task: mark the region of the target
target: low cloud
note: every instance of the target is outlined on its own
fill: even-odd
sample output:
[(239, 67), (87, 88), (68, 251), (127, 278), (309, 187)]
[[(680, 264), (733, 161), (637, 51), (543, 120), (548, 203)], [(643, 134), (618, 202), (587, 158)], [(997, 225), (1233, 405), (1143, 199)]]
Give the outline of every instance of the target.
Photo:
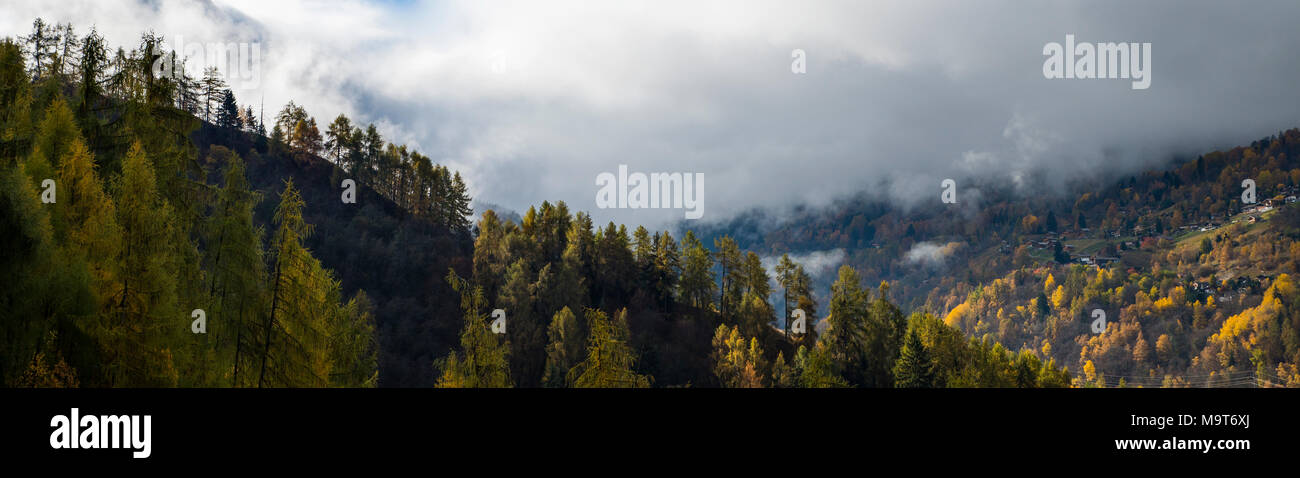
[[(550, 199), (593, 214), (594, 220), (658, 226), (681, 220), (681, 210), (596, 209), (594, 177), (625, 163), (633, 170), (705, 173), (706, 221), (720, 220), (754, 208), (779, 208), (794, 204), (823, 205), (864, 190), (909, 206), (937, 207), (942, 178), (965, 184), (1012, 184), (1021, 194), (1056, 194), (1072, 181), (1121, 177), (1179, 156), (1248, 142), (1300, 124), (1300, 95), (1294, 95), (1294, 80), (1300, 77), (1300, 30), (1294, 29), (1300, 2), (1285, 0), (1241, 3), (1212, 1), (912, 2), (797, 2), (762, 0), (592, 2), (583, 0), (481, 2), (469, 0), (389, 2), (287, 0), (277, 1), (28, 0), (6, 2), (0, 36), (26, 35), (32, 18), (74, 23), (82, 33), (93, 23), (114, 46), (135, 47), (143, 30), (199, 42), (257, 41), (263, 44), (261, 81), (255, 89), (235, 87), (240, 102), (275, 110), (291, 99), (326, 123), (339, 113), (379, 125), (389, 140), (414, 145), (436, 161), (463, 172), (474, 196), (518, 211)], [(1152, 42), (1152, 86), (1134, 91), (1126, 80), (1049, 80), (1042, 76), (1043, 44), (1060, 41), (1072, 33), (1081, 41)], [(791, 51), (806, 51), (807, 74), (791, 73)]]
[[(841, 248), (827, 250), (815, 251), (803, 253), (789, 254), (791, 260), (803, 266), (804, 269), (815, 282), (828, 275), (836, 273), (839, 266), (843, 264), (847, 252)], [(763, 256), (762, 261), (763, 266), (772, 274), (780, 260), (780, 256)]]
[(933, 242), (925, 241), (914, 244), (912, 248), (906, 253), (904, 258), (907, 263), (934, 268), (940, 268), (946, 265), (948, 259), (955, 254), (964, 248), (965, 243), (957, 242), (949, 242), (945, 244), (941, 244)]

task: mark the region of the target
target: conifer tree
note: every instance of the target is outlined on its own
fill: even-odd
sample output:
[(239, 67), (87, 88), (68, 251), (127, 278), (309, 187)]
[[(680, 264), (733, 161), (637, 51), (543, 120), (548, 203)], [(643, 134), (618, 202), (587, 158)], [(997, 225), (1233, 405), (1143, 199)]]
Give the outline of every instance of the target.
[(67, 157), (61, 161), (56, 182), (61, 187), (53, 218), (55, 236), (63, 238), (63, 253), (86, 265), (97, 301), (102, 303), (108, 299), (114, 280), (111, 263), (119, 254), (121, 232), (116, 219), (116, 210), (113, 201), (104, 191), (97, 173), (94, 160), (83, 142), (77, 139), (72, 145)]
[[(35, 184), (40, 184), (42, 179), (53, 177), (59, 166), (62, 159), (68, 157), (74, 144), (81, 141), (81, 134), (71, 111), (61, 97), (55, 99), (45, 110), (42, 118), (38, 124), (32, 143), (31, 159), (28, 164), (29, 169), (28, 173), (32, 175)], [(40, 164), (39, 169), (32, 169), (36, 163)]]
[(622, 305), (626, 302), (634, 272), (634, 259), (629, 248), (629, 240), (626, 227), (616, 226), (611, 220), (595, 239), (595, 280), (593, 285), (598, 305)]
[(255, 363), (251, 358), (256, 356), (250, 345), (255, 342), (253, 332), (260, 330), (258, 318), (264, 291), (265, 266), (263, 260), (262, 241), (263, 231), (253, 223), (253, 207), (261, 200), (260, 196), (250, 190), (250, 186), (245, 178), (243, 162), (236, 154), (222, 147), (213, 147), (211, 154), (213, 161), (226, 163), (221, 190), (212, 216), (208, 219), (206, 264), (210, 279), (207, 292), (210, 297), (208, 316), (208, 335), (214, 339), (210, 343), (214, 363), (204, 370), (217, 370), (212, 379), (220, 379), (218, 383), (239, 386), (248, 382), (249, 371)]
[(373, 306), (364, 291), (358, 291), (350, 301), (344, 306), (338, 319), (332, 323), (329, 347), (331, 358), (330, 385), (335, 387), (368, 388), (378, 386), (378, 346), (375, 336), (374, 327)]
[(0, 229), (8, 232), (0, 235), (0, 247), (6, 252), (0, 255), (0, 275), (13, 279), (0, 289), (0, 306), (6, 311), (7, 319), (0, 321), (0, 345), (6, 353), (0, 354), (0, 380), (7, 385), (15, 384), (32, 359), (39, 353), (44, 331), (52, 327), (49, 314), (62, 312), (60, 296), (69, 292), (52, 287), (66, 271), (55, 268), (59, 255), (52, 235), (48, 210), (40, 203), (39, 196), (27, 177), (23, 163), (0, 167)]
[(826, 329), (819, 338), (818, 345), (824, 347), (825, 352), (835, 365), (836, 371), (851, 383), (861, 384), (866, 370), (868, 330), (867, 323), (867, 292), (862, 290), (858, 273), (846, 264), (839, 269), (838, 278), (832, 285), (829, 312)]
[(508, 358), (508, 346), (489, 330), (489, 318), (486, 314), (487, 303), (482, 289), (457, 276), (454, 270), (449, 270), (447, 280), (460, 295), (465, 324), (460, 335), (460, 352), (453, 351), (446, 357), (435, 364), (441, 372), (435, 386), (439, 388), (512, 388)]
[(537, 301), (541, 297), (534, 297), (533, 291), (534, 287), (530, 280), (529, 268), (524, 259), (519, 259), (513, 263), (506, 273), (505, 283), (501, 289), (497, 305), (507, 312), (508, 342), (510, 349), (511, 375), (520, 387), (537, 387), (544, 373), (546, 354), (546, 325), (537, 310)]
[(683, 257), (681, 275), (679, 282), (680, 296), (682, 300), (691, 306), (701, 310), (711, 307), (715, 289), (711, 271), (714, 264), (710, 253), (696, 237), (693, 232), (688, 230), (682, 240), (681, 246)]
[(327, 129), (325, 146), (329, 154), (335, 162), (348, 171), (353, 173), (354, 165), (345, 165), (345, 160), (349, 149), (353, 140), (352, 135), (353, 126), (350, 120), (346, 115), (340, 114), (333, 121)]
[(319, 387), (328, 384), (328, 358), (326, 351), (328, 336), (328, 321), (337, 316), (338, 284), (301, 243), (311, 232), (311, 228), (303, 219), (301, 213), (304, 203), (292, 180), (287, 181), (274, 217), (277, 229), (271, 241), (270, 276), (267, 287), (269, 307), (261, 326), (255, 333), (259, 342), (254, 344), (259, 356), (256, 383), (258, 387), (284, 386), (289, 387)]
[(654, 286), (655, 258), (655, 244), (648, 231), (644, 226), (638, 226), (633, 233), (631, 246), (633, 250), (634, 274), (635, 286), (638, 291), (645, 291)]
[(475, 283), (482, 287), (486, 295), (496, 297), (504, 278), (508, 265), (509, 252), (507, 249), (505, 239), (506, 229), (494, 211), (490, 209), (484, 211), (477, 225), (478, 235), (474, 243), (473, 260), (473, 276)]
[(214, 122), (214, 113), (219, 109), (222, 102), (222, 92), (228, 86), (220, 72), (215, 66), (211, 66), (203, 70), (203, 77), (200, 82), (204, 105), (202, 109), (204, 121)]
[(547, 354), (546, 370), (542, 380), (542, 385), (549, 388), (562, 388), (566, 386), (566, 376), (568, 372), (579, 360), (583, 351), (582, 347), (581, 334), (578, 322), (568, 306), (555, 313), (548, 328), (549, 343), (546, 350)]
[(55, 53), (55, 47), (58, 41), (58, 32), (41, 18), (33, 20), (32, 33), (21, 38), (26, 51), (32, 58), (31, 66), (32, 72), (31, 76), (36, 80), (40, 80), (47, 70), (45, 66), (51, 60)]
[(930, 388), (935, 385), (934, 364), (927, 349), (921, 341), (919, 335), (915, 329), (910, 329), (907, 334), (906, 339), (899, 358), (894, 367), (894, 387), (899, 388)]
[(98, 145), (103, 134), (101, 121), (94, 113), (103, 108), (105, 75), (107, 76), (108, 56), (103, 37), (93, 28), (83, 39), (80, 48), (81, 57), (78, 63), (78, 83), (76, 116), (89, 144), (92, 148)]
[(718, 278), (719, 302), (719, 311), (725, 321), (734, 321), (737, 308), (742, 298), (742, 290), (744, 279), (743, 258), (735, 241), (729, 235), (715, 240), (716, 257), (719, 270)]
[(813, 347), (800, 346), (797, 350), (795, 367), (798, 372), (800, 386), (804, 388), (840, 388), (849, 386), (848, 382), (836, 372), (832, 357), (828, 350), (819, 344)]
[(799, 382), (799, 377), (798, 370), (794, 367), (787, 363), (783, 352), (778, 352), (777, 360), (773, 361), (771, 383), (774, 388), (794, 388)]
[(566, 236), (566, 245), (561, 257), (555, 287), (551, 293), (555, 296), (556, 303), (578, 310), (586, 305), (588, 278), (582, 275), (588, 265), (584, 259), (583, 246), (584, 238), (590, 231), (581, 229), (582, 225), (574, 221), (568, 228)]
[(272, 156), (278, 156), (284, 154), (287, 148), (286, 140), (284, 131), (280, 124), (275, 124), (272, 129), (268, 139), (269, 143), (269, 150)]
[(626, 309), (621, 310), (612, 320), (602, 311), (594, 309), (587, 309), (586, 314), (589, 331), (587, 357), (568, 372), (568, 381), (575, 388), (648, 388), (650, 384), (650, 377), (638, 374), (633, 370), (637, 358), (628, 344), (629, 334), (626, 323)]
[(7, 39), (0, 39), (0, 166), (7, 166), (26, 155), (29, 149), (28, 142), (32, 133), (31, 115), (33, 100), (30, 80), (26, 72), (23, 58), (18, 45)]
[(458, 232), (468, 231), (469, 227), (469, 218), (473, 211), (471, 205), (471, 199), (468, 193), (468, 187), (462, 178), (459, 172), (456, 172), (453, 177), (447, 201), (448, 202), (449, 214), (446, 223), (447, 227)]
[(738, 315), (746, 335), (757, 337), (764, 332), (772, 319), (773, 309), (769, 301), (770, 291), (770, 279), (757, 254), (749, 251), (741, 268), (742, 301)]
[(889, 283), (882, 282), (878, 288), (875, 300), (870, 303), (869, 312), (867, 316), (867, 340), (866, 344), (867, 361), (866, 374), (861, 385), (869, 387), (891, 387), (893, 380), (892, 366), (899, 356), (907, 329), (907, 320), (898, 307), (888, 300)]
[(746, 339), (739, 327), (729, 327), (724, 324), (716, 328), (712, 344), (713, 348), (712, 357), (714, 374), (723, 386), (729, 388), (761, 388), (765, 386), (765, 376), (767, 367), (762, 350), (756, 338)]
[(106, 356), (104, 362), (109, 384), (117, 386), (175, 386), (179, 378), (174, 358), (179, 335), (189, 330), (189, 314), (182, 313), (177, 294), (178, 255), (172, 242), (175, 225), (171, 206), (160, 196), (152, 165), (142, 146), (137, 142), (123, 161), (123, 172), (115, 183), (114, 195), (118, 222), (121, 232), (120, 251), (113, 275), (117, 280), (116, 293), (111, 297), (103, 313), (99, 333)]
[(661, 234), (657, 234), (655, 240), (654, 288), (658, 294), (657, 298), (665, 310), (671, 311), (676, 298), (676, 293), (678, 278), (681, 272), (681, 259), (677, 244), (667, 230)]
[(242, 130), (243, 126), (238, 107), (234, 94), (230, 89), (225, 89), (220, 94), (219, 104), (216, 115), (216, 125), (221, 128), (233, 133)]
[(776, 278), (778, 284), (782, 288), (783, 306), (782, 320), (784, 324), (784, 332), (787, 339), (790, 334), (790, 329), (791, 313), (793, 309), (791, 301), (792, 298), (791, 289), (796, 279), (796, 265), (790, 258), (788, 254), (783, 254), (775, 268)]

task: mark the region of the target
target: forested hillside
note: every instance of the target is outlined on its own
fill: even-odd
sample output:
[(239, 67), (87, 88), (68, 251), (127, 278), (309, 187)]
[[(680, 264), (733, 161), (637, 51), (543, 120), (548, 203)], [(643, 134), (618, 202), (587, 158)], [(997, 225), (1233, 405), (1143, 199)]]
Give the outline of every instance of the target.
[[(704, 229), (703, 236), (736, 235), (750, 249), (766, 255), (844, 249), (846, 261), (871, 281), (889, 281), (903, 306), (933, 314), (970, 336), (991, 340), (1082, 371), (1080, 384), (1108, 386), (1300, 386), (1300, 326), (1294, 280), (1300, 254), (1300, 208), (1294, 203), (1300, 186), (1300, 130), (1291, 129), (1227, 151), (1217, 151), (1105, 185), (1075, 184), (1076, 194), (1026, 198), (1005, 189), (979, 183), (979, 208), (940, 204), (936, 188), (934, 207), (903, 209), (865, 195), (824, 209), (801, 209), (791, 219), (771, 227), (761, 211)], [(1106, 315), (1110, 326), (1100, 335), (1090, 331), (1096, 309)], [(1243, 201), (1248, 188), (1255, 202)]]
[[(440, 278), (452, 266), (469, 267), (468, 194), (459, 175), (404, 147), (386, 143), (376, 127), (351, 127), (341, 115), (323, 136), (303, 108), (290, 103), (276, 116), (270, 134), (250, 106), (241, 108), (214, 70), (201, 79), (160, 75), (151, 65), (176, 59), (159, 48), (159, 37), (146, 33), (136, 49), (111, 52), (94, 30), (79, 36), (70, 25), (49, 26), (37, 20), (30, 35), (0, 42), (0, 162), (4, 184), (0, 204), (6, 253), (0, 263), (7, 278), (0, 299), (5, 318), (0, 333), (5, 352), (0, 360), (0, 378), (8, 386), (217, 386), (221, 387), (431, 385), (433, 358), (450, 348), (457, 324), (430, 318), (456, 314), (454, 291)], [(343, 178), (356, 180), (355, 203), (342, 201)], [(202, 317), (206, 333), (194, 333)]]
[[(466, 279), (451, 273), (448, 278), (462, 293), (466, 320), (458, 349), (441, 362), (440, 386), (642, 387), (647, 386), (815, 387), (863, 386), (868, 387), (1063, 387), (1071, 384), (1069, 372), (1031, 351), (1012, 351), (989, 339), (969, 339), (929, 313), (906, 314), (890, 301), (890, 285), (867, 288), (853, 267), (842, 267), (825, 306), (816, 302), (808, 272), (786, 255), (770, 275), (755, 252), (742, 252), (731, 237), (721, 237), (709, 248), (688, 230), (679, 242), (668, 232), (651, 233), (642, 226), (631, 232), (613, 222), (597, 229), (585, 213), (571, 213), (563, 202), (529, 209), (519, 225), (503, 221), (487, 210), (477, 227), (472, 278)], [(822, 310), (828, 323), (819, 332), (809, 322), (800, 334), (798, 327), (777, 328), (769, 324), (779, 317), (793, 317), (796, 308), (812, 319)], [(488, 310), (496, 307), (507, 313), (505, 341), (490, 333)], [(781, 296), (785, 311), (774, 308), (772, 297)]]

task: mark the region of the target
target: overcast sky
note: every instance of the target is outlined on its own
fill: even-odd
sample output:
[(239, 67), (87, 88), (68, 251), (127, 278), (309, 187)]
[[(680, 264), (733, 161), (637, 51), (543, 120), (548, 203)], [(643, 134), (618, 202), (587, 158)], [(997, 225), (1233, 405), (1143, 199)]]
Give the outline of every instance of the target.
[[(744, 209), (818, 203), (871, 188), (912, 205), (938, 204), (941, 179), (978, 176), (1009, 181), (1031, 191), (1050, 190), (1066, 179), (1120, 174), (1179, 155), (1242, 143), (1300, 125), (1300, 28), (1300, 2), (1056, 2), (576, 1), (323, 2), (298, 0), (166, 1), (108, 0), (1, 0), (0, 35), (26, 34), (34, 17), (99, 29), (112, 45), (134, 45), (147, 28), (174, 42), (257, 42), (262, 46), (259, 83), (232, 81), (239, 101), (276, 110), (289, 99), (305, 106), (323, 128), (338, 113), (378, 125), (390, 140), (408, 144), (467, 175), (475, 198), (520, 210), (544, 200), (562, 200), (602, 221), (655, 224), (682, 219), (683, 211), (597, 210), (595, 177), (626, 163), (632, 171), (705, 173), (705, 220), (719, 220)], [(1128, 80), (1048, 80), (1042, 74), (1045, 43), (1064, 42), (1067, 33), (1087, 42), (1152, 42), (1151, 87), (1135, 91)], [(807, 74), (791, 73), (793, 49), (807, 52)]]

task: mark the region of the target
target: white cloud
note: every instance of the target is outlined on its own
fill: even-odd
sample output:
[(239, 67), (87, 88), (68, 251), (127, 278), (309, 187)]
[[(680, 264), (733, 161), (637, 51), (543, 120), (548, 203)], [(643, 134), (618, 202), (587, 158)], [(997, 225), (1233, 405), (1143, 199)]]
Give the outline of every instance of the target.
[[(143, 30), (200, 41), (261, 41), (264, 47), (261, 85), (236, 94), (244, 104), (264, 101), (271, 112), (292, 98), (325, 124), (337, 113), (380, 125), (388, 139), (413, 145), (437, 160), (464, 172), (476, 197), (519, 210), (543, 200), (564, 200), (600, 220), (653, 224), (680, 219), (680, 210), (595, 210), (594, 175), (627, 163), (632, 170), (705, 172), (709, 221), (753, 207), (783, 206), (800, 200), (818, 204), (893, 179), (883, 193), (917, 205), (937, 200), (940, 178), (985, 177), (1024, 181), (1045, 171), (1047, 181), (1124, 173), (1166, 158), (1170, 152), (1192, 153), (1253, 139), (1300, 123), (1300, 97), (1291, 93), (1293, 80), (1300, 76), (1300, 35), (1288, 22), (1300, 15), (1300, 3), (1280, 1), (1246, 7), (1212, 2), (1178, 2), (1174, 15), (1164, 5), (1121, 2), (1062, 3), (697, 1), (427, 1), (405, 2), (231, 0), (227, 1), (7, 1), (0, 35), (24, 34), (33, 18), (97, 26), (113, 45), (133, 46)], [(1137, 93), (1126, 82), (1045, 80), (1041, 74), (1043, 43), (1062, 40), (1067, 32), (1089, 41), (1152, 41), (1156, 84)], [(807, 51), (808, 74), (790, 74), (790, 50)], [(1250, 81), (1223, 72), (1250, 72)]]
[(929, 267), (941, 267), (945, 265), (949, 257), (960, 251), (964, 244), (959, 242), (951, 242), (944, 244), (940, 244), (935, 242), (923, 241), (915, 244), (905, 255), (905, 259), (908, 263), (921, 265)]
[[(843, 265), (847, 252), (841, 248), (834, 249), (790, 254), (791, 260), (798, 264), (802, 265), (804, 269), (815, 281), (823, 277), (835, 274), (839, 266)], [(776, 266), (779, 262), (781, 256), (765, 256), (760, 259), (763, 265), (769, 272), (774, 271)]]

